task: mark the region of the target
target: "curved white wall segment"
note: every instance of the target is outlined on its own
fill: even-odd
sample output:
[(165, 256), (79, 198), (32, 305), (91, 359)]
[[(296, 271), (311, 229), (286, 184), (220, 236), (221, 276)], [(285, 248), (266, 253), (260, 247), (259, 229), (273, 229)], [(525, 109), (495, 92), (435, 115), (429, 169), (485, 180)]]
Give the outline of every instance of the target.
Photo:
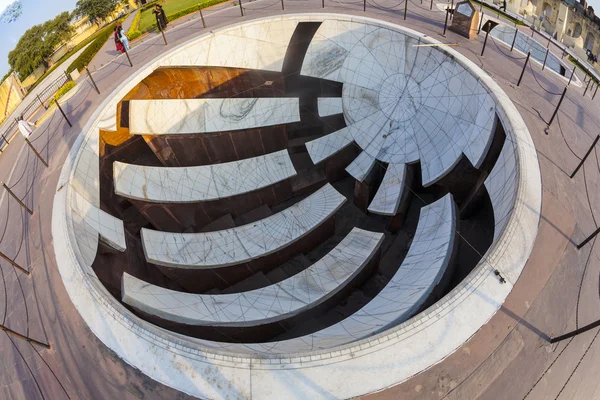
[[(465, 57), (450, 48), (429, 48), (454, 60), (456, 70), (465, 71), (485, 92), (480, 95), (493, 101), (500, 122), (506, 131), (506, 140), (499, 160), (485, 183), (491, 198), (496, 221), (494, 242), (475, 268), (466, 278), (437, 303), (403, 323), (371, 336), (336, 347), (293, 354), (277, 354), (269, 352), (269, 343), (251, 345), (213, 342), (175, 334), (144, 321), (129, 311), (102, 286), (91, 267), (98, 247), (98, 227), (89, 223), (77, 211), (74, 202), (81, 197), (92, 207), (99, 208), (99, 182), (98, 143), (99, 129), (114, 129), (116, 106), (121, 98), (159, 66), (199, 65), (228, 66), (280, 70), (286, 47), (298, 21), (329, 21), (329, 25), (345, 25), (365, 33), (377, 31), (394, 37), (405, 36), (422, 43), (439, 43), (417, 32), (373, 19), (337, 14), (300, 14), (261, 19), (213, 31), (190, 41), (157, 58), (128, 79), (103, 103), (84, 127), (63, 167), (55, 198), (52, 229), (57, 263), (69, 296), (87, 324), (102, 342), (128, 363), (154, 379), (189, 394), (205, 399), (263, 399), (277, 394), (277, 398), (347, 398), (373, 392), (399, 383), (442, 360), (462, 345), (497, 312), (519, 277), (529, 256), (536, 236), (541, 205), (541, 180), (536, 152), (525, 123), (508, 97), (492, 79)], [(498, 270), (508, 281), (502, 285), (493, 271)], [(224, 46), (230, 43), (242, 47), (221, 52)], [(240, 37), (246, 38), (251, 45), (243, 46)], [(218, 54), (211, 54), (207, 49), (221, 49)], [(393, 81), (398, 85), (407, 84), (403, 80)], [(353, 97), (361, 101), (364, 96)]]

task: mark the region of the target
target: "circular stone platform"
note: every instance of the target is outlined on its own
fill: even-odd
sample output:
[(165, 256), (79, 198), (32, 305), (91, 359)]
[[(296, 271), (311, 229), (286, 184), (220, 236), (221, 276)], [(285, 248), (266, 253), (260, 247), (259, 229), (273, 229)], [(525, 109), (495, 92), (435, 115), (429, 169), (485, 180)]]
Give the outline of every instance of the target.
[[(220, 29), (194, 39), (157, 58), (123, 83), (94, 114), (71, 149), (71, 154), (63, 168), (54, 204), (53, 233), (57, 264), (69, 296), (93, 333), (122, 359), (159, 382), (200, 398), (264, 398), (302, 393), (303, 398), (348, 398), (377, 391), (396, 384), (434, 365), (455, 351), (495, 314), (518, 279), (532, 248), (537, 230), (541, 204), (541, 184), (537, 156), (526, 125), (508, 97), (492, 79), (461, 54), (444, 47), (418, 47), (439, 42), (412, 30), (369, 18), (323, 14), (303, 14), (257, 20)], [(98, 251), (100, 236), (116, 250), (123, 249), (122, 227), (100, 208), (99, 180), (99, 129), (116, 130), (116, 106), (127, 93), (159, 67), (217, 65), (275, 71), (281, 71), (289, 37), (299, 22), (319, 22), (339, 30), (318, 32), (304, 60), (316, 60), (312, 68), (303, 69), (302, 74), (343, 82), (343, 113), (351, 135), (343, 138), (354, 140), (367, 156), (395, 165), (420, 161), (423, 169), (423, 185), (436, 183), (457, 163), (460, 155), (476, 146), (484, 153), (491, 143), (478, 144), (479, 132), (473, 127), (489, 127), (487, 123), (476, 124), (478, 112), (467, 117), (464, 110), (481, 110), (491, 104), (507, 137), (499, 156), (485, 183), (493, 206), (494, 220), (493, 243), (467, 277), (433, 305), (409, 319), (359, 340), (349, 337), (343, 345), (331, 347), (314, 344), (312, 350), (292, 354), (274, 350), (279, 343), (223, 343), (184, 336), (153, 325), (131, 312), (100, 283), (91, 267)], [(223, 49), (224, 43), (237, 43), (235, 48)], [(378, 127), (376, 133), (360, 126)], [(353, 44), (345, 33), (352, 32)]]

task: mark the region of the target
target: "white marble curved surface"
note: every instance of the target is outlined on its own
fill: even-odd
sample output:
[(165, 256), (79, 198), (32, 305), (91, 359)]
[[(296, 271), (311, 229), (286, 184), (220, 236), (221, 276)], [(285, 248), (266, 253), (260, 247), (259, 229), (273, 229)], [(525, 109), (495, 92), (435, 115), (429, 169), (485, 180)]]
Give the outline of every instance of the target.
[(286, 149), (277, 152), (246, 159), (225, 163), (204, 166), (182, 167), (157, 167), (128, 164), (117, 161), (113, 163), (113, 173), (115, 193), (123, 197), (151, 202), (176, 203), (198, 202), (222, 199), (251, 192), (277, 183), (296, 175), (296, 171)]
[(347, 200), (333, 186), (327, 184), (308, 197), (280, 212), (255, 222), (229, 229), (203, 233), (178, 233), (158, 231), (142, 228), (141, 235), (145, 255), (148, 262), (168, 267), (188, 269), (202, 269), (223, 267), (244, 263), (271, 254), (295, 242), (315, 229), (332, 216)]
[(407, 167), (404, 163), (399, 165), (393, 164), (389, 164), (387, 168), (382, 181), (373, 199), (369, 205), (368, 211), (377, 214), (391, 216), (395, 216), (398, 210), (403, 192), (410, 189), (405, 187), (407, 171)]
[(258, 289), (239, 293), (210, 295), (185, 293), (167, 289), (147, 283), (126, 273), (122, 277), (122, 301), (135, 308), (168, 321), (197, 326), (245, 327), (263, 325), (284, 320), (321, 304), (344, 288), (357, 277), (377, 252), (384, 238), (383, 233), (373, 232), (354, 228), (333, 250), (306, 269), (293, 276), (278, 283)]
[[(212, 399), (268, 399), (275, 393), (284, 397), (302, 396), (313, 399), (351, 398), (375, 392), (404, 381), (448, 357), (474, 335), (499, 309), (517, 281), (528, 259), (536, 236), (541, 207), (541, 179), (536, 151), (526, 126), (517, 109), (496, 82), (466, 57), (453, 49), (441, 47), (436, 50), (453, 57), (456, 63), (470, 71), (487, 90), (495, 102), (497, 115), (515, 152), (514, 186), (497, 200), (507, 212), (501, 225), (496, 226), (496, 239), (473, 271), (441, 300), (403, 323), (372, 336), (337, 347), (300, 353), (271, 354), (268, 343), (249, 345), (200, 340), (176, 334), (157, 327), (137, 317), (112, 296), (99, 281), (91, 267), (97, 251), (99, 232), (79, 218), (72, 204), (72, 191), (77, 190), (92, 204), (99, 207), (98, 125), (114, 113), (117, 103), (139, 83), (162, 65), (178, 65), (178, 60), (205, 56), (191, 52), (214, 37), (238, 30), (249, 21), (241, 20), (239, 25), (213, 30), (176, 47), (140, 68), (114, 91), (92, 115), (74, 144), (63, 166), (54, 201), (52, 224), (52, 234), (57, 266), (69, 297), (91, 331), (120, 358), (151, 378), (193, 396)], [(307, 22), (337, 21), (365, 25), (364, 31), (381, 28), (397, 32), (425, 43), (440, 43), (433, 38), (394, 24), (364, 17), (336, 14), (294, 14), (254, 20), (251, 25), (263, 25), (266, 31), (273, 24)], [(501, 285), (494, 273), (495, 268), (507, 279)], [(499, 173), (498, 188), (503, 175)]]
[[(397, 164), (421, 162), (423, 186), (428, 186), (438, 181), (451, 171), (464, 153), (476, 168), (480, 166), (491, 144), (495, 127), (495, 104), (488, 91), (468, 69), (456, 62), (448, 54), (431, 47), (415, 47), (422, 39), (382, 27), (369, 26), (353, 21), (328, 20), (321, 24), (309, 46), (301, 71), (303, 75), (338, 81), (344, 83), (342, 97), (344, 117), (348, 127), (334, 136), (333, 148), (327, 145), (316, 146), (311, 153), (312, 159), (323, 159), (332, 154), (332, 150), (342, 142), (353, 140), (370, 157), (386, 163)], [(347, 137), (339, 141), (341, 133)]]
[(206, 99), (171, 99), (149, 100), (131, 100), (129, 111), (129, 125), (131, 134), (149, 134), (156, 135), (204, 133), (248, 129), (290, 123), (300, 121), (299, 106), (299, 98), (228, 98), (222, 99), (208, 98)]

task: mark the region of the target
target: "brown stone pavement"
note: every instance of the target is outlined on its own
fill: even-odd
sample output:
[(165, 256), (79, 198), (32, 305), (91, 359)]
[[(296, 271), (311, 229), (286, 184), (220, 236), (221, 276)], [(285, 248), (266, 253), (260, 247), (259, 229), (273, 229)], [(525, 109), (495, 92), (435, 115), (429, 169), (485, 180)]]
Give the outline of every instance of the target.
[[(369, 397), (439, 399), (513, 399), (526, 398), (598, 399), (596, 368), (600, 360), (594, 330), (566, 342), (550, 345), (543, 339), (544, 335), (556, 335), (598, 319), (598, 281), (600, 274), (598, 252), (593, 243), (579, 251), (572, 245), (594, 229), (599, 207), (597, 185), (600, 175), (595, 152), (573, 181), (567, 177), (587, 149), (597, 131), (600, 109), (590, 98), (582, 100), (583, 89), (571, 87), (558, 119), (545, 136), (543, 118), (549, 118), (558, 97), (545, 91), (560, 92), (565, 81), (534, 65), (539, 85), (528, 70), (520, 88), (514, 87), (523, 60), (507, 58), (508, 49), (498, 47), (490, 40), (484, 58), (479, 57), (481, 41), (468, 41), (450, 32), (445, 39), (439, 35), (443, 26), (443, 13), (430, 11), (418, 2), (410, 2), (408, 18), (405, 22), (396, 4), (383, 0), (368, 4), (367, 15), (401, 24), (419, 30), (447, 43), (460, 43), (458, 50), (483, 67), (513, 99), (529, 128), (537, 148), (544, 188), (540, 232), (528, 266), (501, 311), (461, 349), (439, 364), (400, 385)], [(11, 327), (30, 330), (31, 337), (51, 343), (51, 351), (36, 347), (0, 333), (0, 399), (59, 399), (68, 397), (87, 399), (186, 398), (152, 380), (125, 364), (99, 342), (84, 324), (68, 298), (56, 269), (50, 226), (53, 198), (59, 173), (71, 145), (84, 124), (105, 97), (124, 79), (158, 54), (203, 31), (199, 19), (168, 30), (169, 46), (163, 46), (161, 38), (151, 38), (132, 49), (133, 69), (120, 57), (94, 74), (102, 93), (99, 97), (88, 85), (64, 106), (75, 127), (69, 129), (57, 114), (42, 124), (33, 141), (50, 160), (50, 168), (34, 167), (33, 158), (25, 156), (22, 139), (16, 138), (0, 159), (0, 178), (14, 185), (20, 175), (25, 176), (14, 188), (36, 212), (32, 217), (14, 211), (18, 206), (13, 200), (9, 213), (0, 215), (0, 230), (4, 219), (8, 219), (8, 233), (14, 238), (0, 241), (0, 248), (33, 271), (30, 276), (19, 275), (4, 261), (0, 262), (5, 275), (6, 289), (0, 284), (0, 316), (6, 307)], [(239, 9), (224, 8), (205, 15), (209, 29), (239, 21)], [(266, 0), (246, 4), (246, 19), (280, 13), (280, 3)], [(362, 14), (362, 2), (327, 2), (325, 11)], [(285, 1), (286, 12), (322, 11), (320, 1)], [(27, 240), (16, 239), (24, 228)], [(0, 211), (7, 208), (6, 197), (0, 203)], [(381, 5), (396, 6), (394, 11), (382, 9)]]

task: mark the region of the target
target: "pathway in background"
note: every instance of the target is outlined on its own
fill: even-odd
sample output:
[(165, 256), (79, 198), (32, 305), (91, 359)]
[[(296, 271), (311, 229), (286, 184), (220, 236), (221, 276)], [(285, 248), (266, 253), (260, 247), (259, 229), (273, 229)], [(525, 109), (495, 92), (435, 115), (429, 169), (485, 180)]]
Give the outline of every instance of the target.
[[(117, 51), (114, 41), (114, 32), (106, 42), (89, 64), (90, 71), (94, 71), (98, 69), (112, 61), (121, 53)], [(134, 11), (126, 18), (122, 25), (125, 31), (127, 31), (133, 22), (133, 20), (138, 11)]]

